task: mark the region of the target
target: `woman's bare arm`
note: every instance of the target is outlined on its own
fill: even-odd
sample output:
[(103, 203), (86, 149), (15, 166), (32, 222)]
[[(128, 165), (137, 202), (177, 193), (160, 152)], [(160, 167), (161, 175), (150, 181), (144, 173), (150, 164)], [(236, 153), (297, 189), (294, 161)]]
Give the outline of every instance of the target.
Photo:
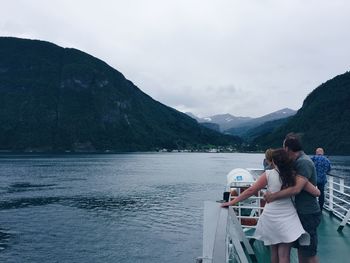
[(223, 203), (221, 206), (224, 207), (230, 206), (235, 204), (248, 198), (256, 193), (260, 190), (264, 188), (267, 184), (267, 179), (265, 171), (252, 186), (247, 189), (237, 197), (232, 200), (228, 202)]

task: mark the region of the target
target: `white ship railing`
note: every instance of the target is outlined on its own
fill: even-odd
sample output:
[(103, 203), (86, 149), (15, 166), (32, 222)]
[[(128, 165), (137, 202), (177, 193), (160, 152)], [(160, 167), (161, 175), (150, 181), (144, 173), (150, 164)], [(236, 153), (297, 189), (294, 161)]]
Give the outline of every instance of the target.
[(337, 231), (341, 231), (346, 224), (350, 224), (350, 187), (344, 183), (346, 178), (330, 174), (328, 176), (328, 181), (325, 188), (325, 201), (324, 208), (327, 210), (333, 215), (340, 219), (341, 223)]
[[(253, 232), (249, 231), (255, 228), (262, 211), (263, 197), (263, 192), (259, 192), (256, 196), (252, 196), (246, 200), (228, 208), (221, 208), (221, 203), (206, 201), (204, 205), (203, 234), (203, 256), (197, 259), (197, 263), (234, 262), (240, 262), (245, 263), (252, 262), (256, 262), (256, 257), (249, 240), (252, 236), (248, 234)], [(228, 190), (235, 190), (236, 194), (238, 195), (251, 184), (248, 181), (248, 184), (244, 186), (237, 184), (231, 184)], [(230, 195), (229, 200), (234, 199), (234, 195)]]
[(228, 262), (246, 263), (256, 261), (256, 258), (253, 250), (234, 212), (232, 207), (226, 208), (221, 208), (220, 203), (208, 201), (204, 203), (203, 237), (203, 256), (196, 259), (196, 263), (219, 263)]

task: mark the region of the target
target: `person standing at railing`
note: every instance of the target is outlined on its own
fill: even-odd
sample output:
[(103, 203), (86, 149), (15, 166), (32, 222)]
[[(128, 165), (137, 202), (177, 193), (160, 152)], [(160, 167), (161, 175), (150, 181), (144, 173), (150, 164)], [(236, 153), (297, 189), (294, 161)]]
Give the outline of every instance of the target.
[(316, 186), (317, 182), (317, 178), (316, 169), (314, 164), (310, 157), (306, 155), (302, 149), (301, 140), (299, 134), (291, 133), (287, 134), (283, 142), (283, 147), (293, 161), (294, 168), (298, 176), (297, 177), (296, 185), (274, 193), (266, 192), (264, 195), (265, 200), (269, 203), (278, 201), (283, 198), (295, 196), (296, 209), (299, 217), (304, 229), (310, 234), (310, 244), (307, 246), (300, 245), (296, 243), (295, 245), (298, 249), (298, 258), (300, 263), (318, 263), (317, 250), (318, 242), (317, 229), (321, 221), (321, 213), (318, 202), (316, 197), (311, 195), (305, 191), (304, 186), (310, 183)]
[(265, 171), (268, 170), (269, 170), (273, 169), (272, 162), (272, 154), (273, 150), (270, 148), (265, 151), (265, 157), (263, 161), (263, 166)]
[(317, 154), (311, 158), (315, 164), (317, 176), (317, 186), (321, 193), (320, 197), (319, 198), (319, 204), (321, 211), (323, 210), (324, 200), (324, 191), (325, 185), (327, 182), (327, 174), (330, 172), (331, 168), (331, 164), (328, 158), (324, 156), (324, 152), (323, 148), (317, 148), (315, 152)]
[[(265, 205), (264, 210), (258, 221), (255, 233), (255, 238), (261, 240), (267, 245), (271, 247), (271, 263), (290, 263), (290, 252), (293, 242), (299, 239), (302, 244), (308, 244), (310, 239), (309, 236), (303, 228), (291, 198), (288, 197), (269, 204)], [(266, 170), (257, 180), (253, 185), (243, 192), (237, 197), (232, 200), (221, 205), (223, 207), (231, 206), (248, 198), (267, 186), (268, 191), (272, 192), (276, 192), (282, 189), (293, 187), (296, 183), (297, 179), (292, 165), (292, 161), (285, 150), (281, 148), (272, 151), (272, 170)], [(320, 193), (318, 189), (310, 183), (307, 183), (304, 189), (317, 197)]]

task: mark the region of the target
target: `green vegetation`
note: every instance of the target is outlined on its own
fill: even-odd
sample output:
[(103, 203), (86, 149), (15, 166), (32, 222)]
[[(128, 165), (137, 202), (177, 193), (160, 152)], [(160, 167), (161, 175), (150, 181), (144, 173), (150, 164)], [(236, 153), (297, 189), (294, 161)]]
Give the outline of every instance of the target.
[(270, 134), (261, 136), (254, 140), (253, 144), (257, 150), (263, 150), (269, 147), (281, 147), (284, 136), (288, 133), (293, 131), (302, 134), (302, 138), (305, 151), (310, 154), (314, 153), (315, 148), (322, 147), (325, 149), (327, 154), (334, 155), (350, 155), (350, 72), (347, 72), (332, 79), (321, 85), (309, 94), (305, 100), (302, 107), (295, 116), (291, 117), (288, 122)]
[(200, 149), (208, 145), (232, 147), (237, 148), (242, 141), (237, 137), (224, 135), (199, 125), (196, 121), (184, 114), (162, 104), (154, 100), (139, 89), (119, 72), (112, 68), (102, 61), (78, 50), (63, 48), (47, 42), (14, 38), (2, 38), (0, 40), (0, 150), (32, 151), (144, 151), (162, 149)]
[(268, 121), (256, 127), (250, 129), (245, 132), (241, 137), (246, 141), (249, 143), (253, 141), (256, 138), (263, 135), (267, 135), (280, 127), (288, 121), (291, 117), (287, 117), (285, 118), (279, 119), (271, 121)]
[(280, 147), (286, 133), (293, 132), (303, 133), (303, 142), (306, 152), (313, 154), (315, 147), (323, 147), (328, 154), (350, 154), (350, 71), (326, 82), (313, 91), (305, 100), (302, 107), (295, 116), (282, 120), (267, 122), (258, 127), (245, 131), (246, 143), (242, 144), (242, 140), (237, 136), (224, 135), (200, 125), (193, 119), (152, 99), (119, 72), (102, 61), (76, 49), (63, 48), (47, 42), (14, 38), (0, 37), (0, 150), (23, 151), (143, 151), (163, 149), (209, 150), (215, 148), (225, 151), (239, 150), (244, 151), (262, 151), (270, 147)]

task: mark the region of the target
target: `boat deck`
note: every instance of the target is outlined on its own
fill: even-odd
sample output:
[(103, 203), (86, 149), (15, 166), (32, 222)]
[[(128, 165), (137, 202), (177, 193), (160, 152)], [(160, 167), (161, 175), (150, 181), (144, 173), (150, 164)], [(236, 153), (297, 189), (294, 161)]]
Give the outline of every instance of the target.
[[(204, 206), (203, 235), (203, 252), (202, 257), (197, 258), (197, 262), (208, 263), (230, 263), (237, 262), (248, 263), (253, 262), (264, 263), (270, 262), (270, 257), (269, 248), (264, 246), (261, 241), (252, 239), (254, 228), (248, 221), (242, 221), (247, 218), (257, 220), (262, 209), (261, 202), (260, 192), (257, 196), (252, 196), (248, 202), (240, 202), (235, 207), (222, 208), (218, 202), (205, 201)], [(320, 226), (318, 228), (318, 254), (319, 262), (350, 262), (350, 188), (343, 177), (333, 175), (329, 175), (329, 179), (325, 192), (325, 204)], [(298, 262), (297, 254), (297, 250), (293, 248), (291, 254), (291, 262)], [(238, 184), (233, 186), (237, 189), (244, 186)], [(228, 187), (232, 188), (231, 182)]]
[[(340, 223), (339, 219), (335, 217), (330, 215), (328, 211), (324, 211), (323, 214), (321, 223), (318, 229), (318, 236), (319, 240), (318, 251), (319, 262), (350, 262), (350, 228), (348, 224), (343, 228), (342, 232), (338, 232), (337, 229)], [(263, 246), (262, 242), (258, 241), (254, 241), (253, 248), (256, 254), (257, 259), (259, 263), (266, 263), (270, 262), (270, 255), (267, 247)], [(291, 262), (298, 262), (296, 249), (292, 248)]]
[(337, 229), (340, 223), (339, 219), (333, 216), (330, 216), (328, 212), (324, 211), (321, 223), (318, 229), (319, 244), (318, 249), (318, 253), (320, 262), (350, 262), (350, 229), (349, 225), (345, 225), (342, 232), (338, 232)]

